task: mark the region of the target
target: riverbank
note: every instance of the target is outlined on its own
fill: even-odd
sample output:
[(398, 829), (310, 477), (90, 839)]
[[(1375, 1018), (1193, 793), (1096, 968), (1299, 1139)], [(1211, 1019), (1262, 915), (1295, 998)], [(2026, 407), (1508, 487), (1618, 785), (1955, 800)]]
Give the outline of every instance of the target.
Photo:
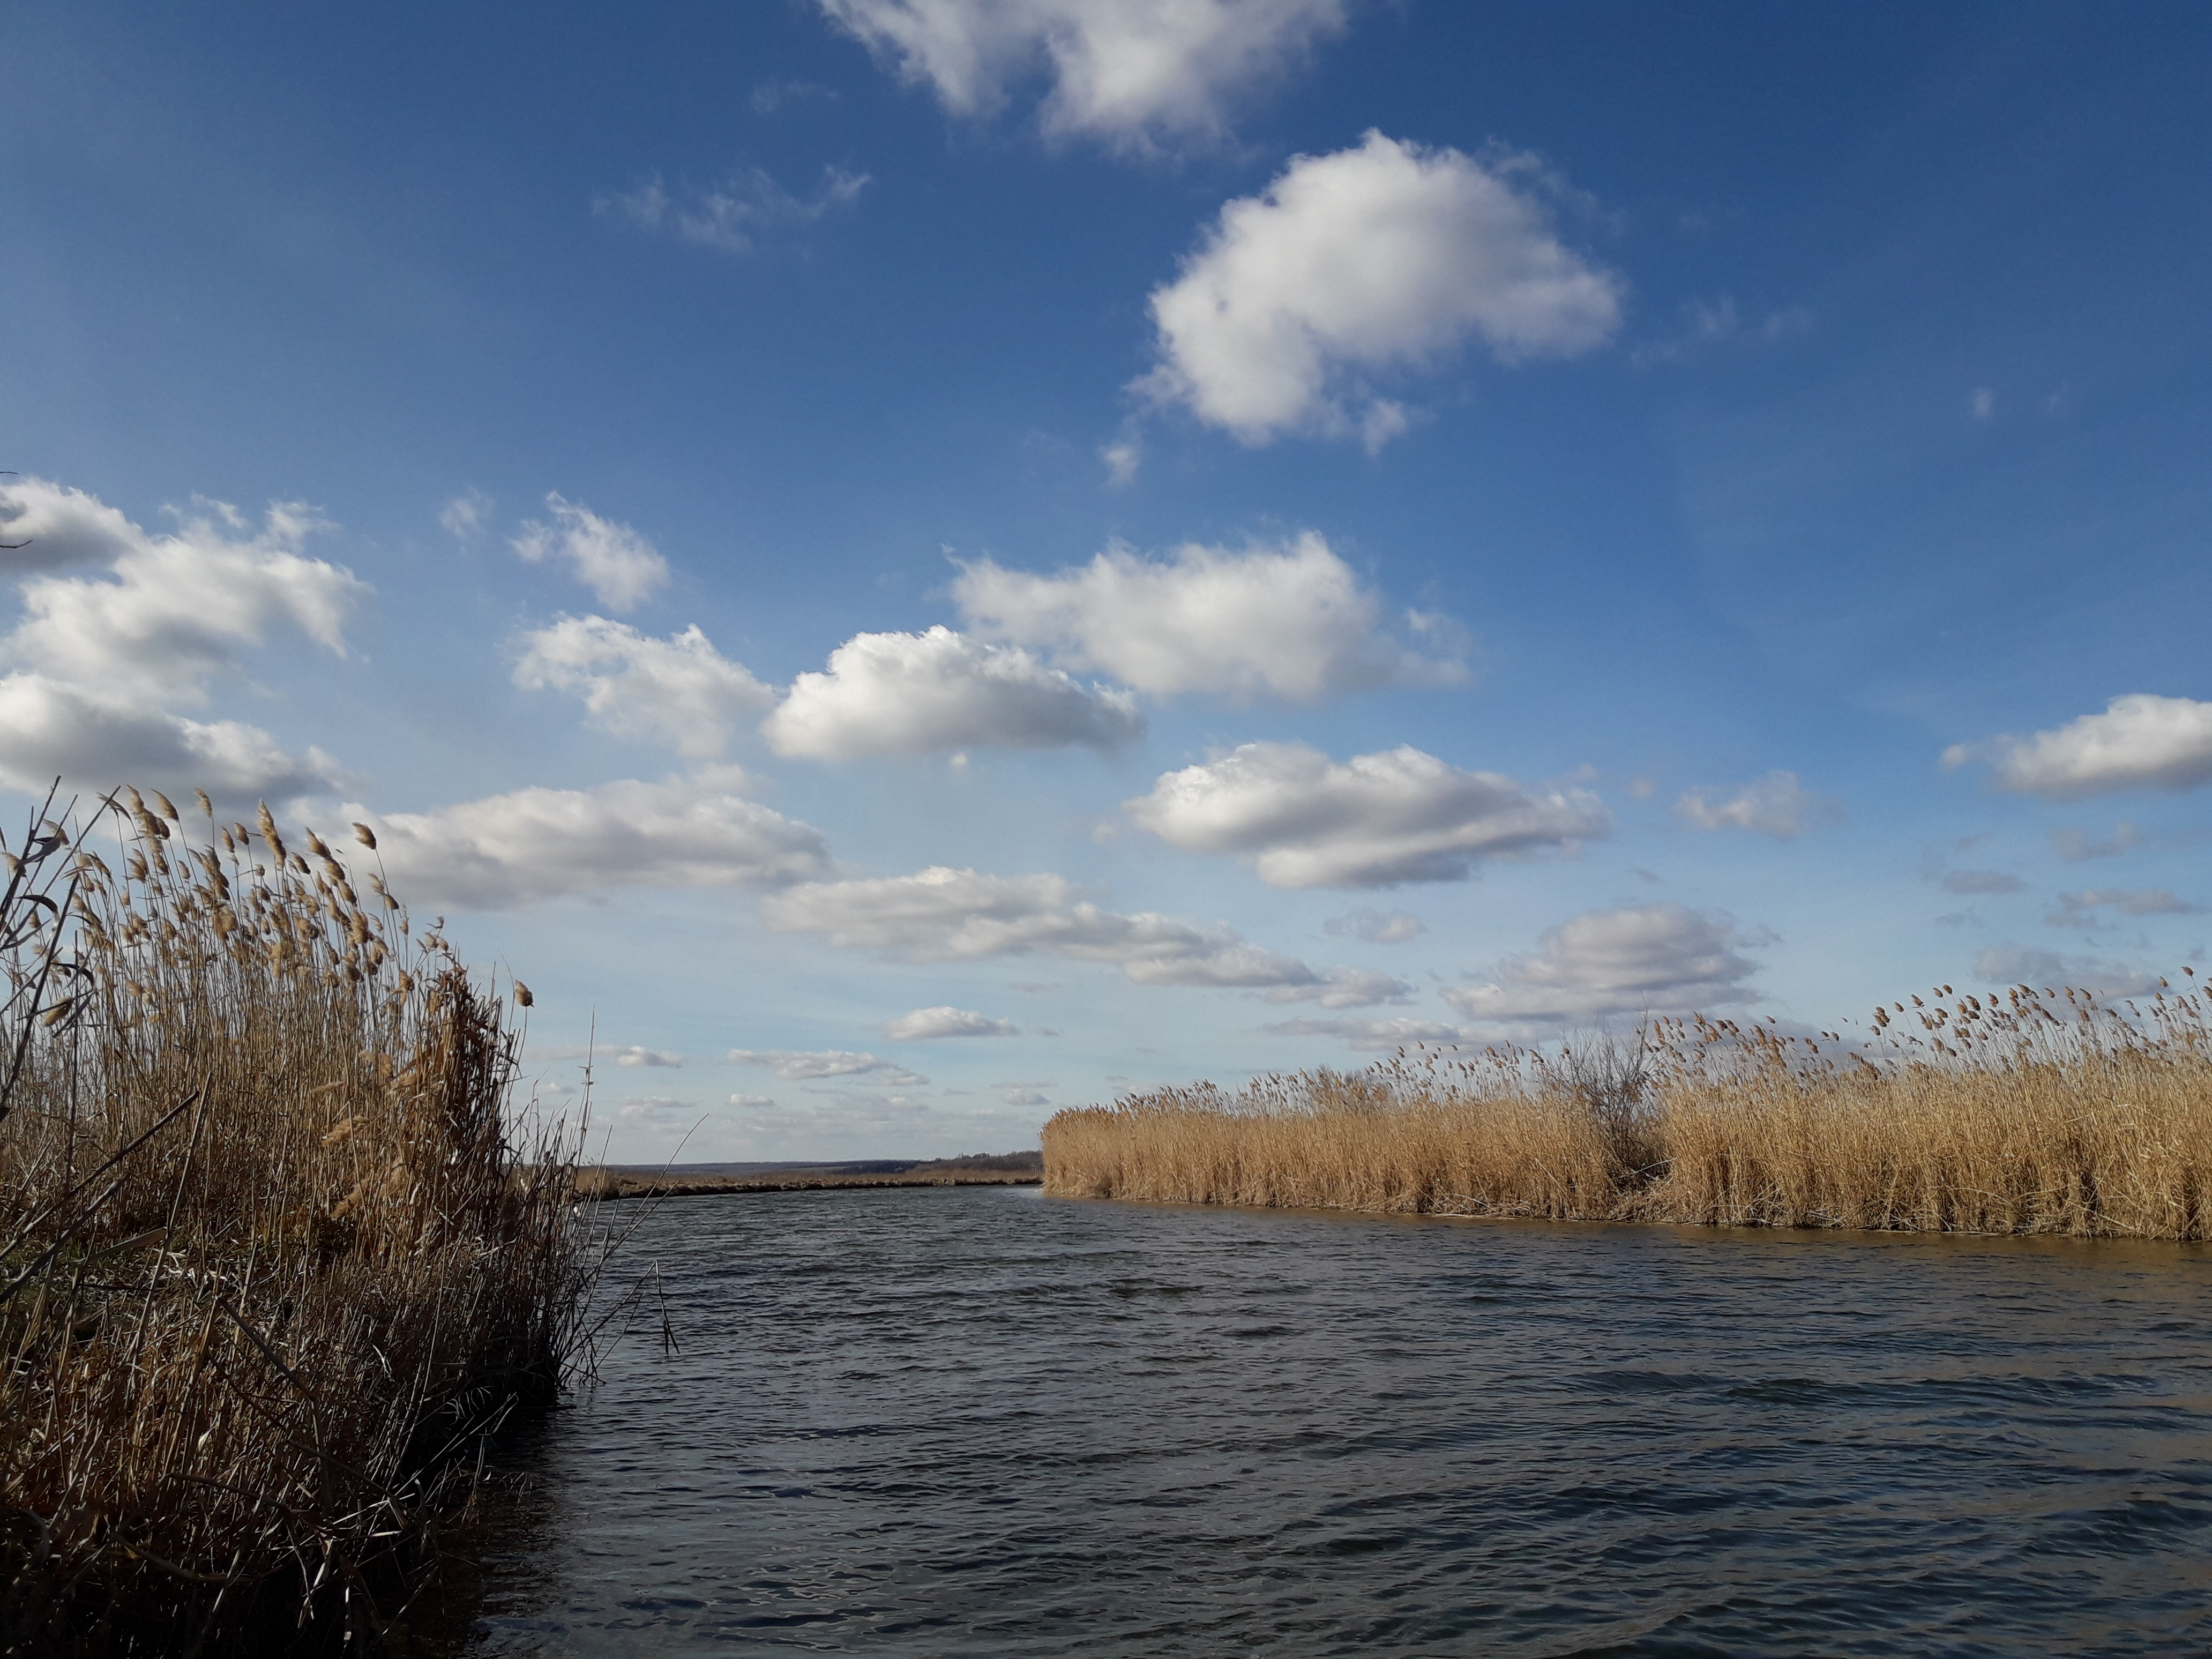
[(1414, 1051), (1359, 1073), (1304, 1073), (1264, 1077), (1233, 1093), (1203, 1083), (1058, 1114), (1044, 1127), (1045, 1189), (1053, 1194), (1198, 1204), (1707, 1224), (2203, 1240), (2212, 1237), (2212, 1020), (2194, 979), (2138, 1003), (2111, 1005), (2081, 989), (2018, 986), (1989, 999), (1943, 988), (1881, 1007), (1862, 1035), (1796, 1038), (1727, 1020), (1662, 1020), (1630, 1041), (1586, 1041), (1554, 1054), (1515, 1048)]
[(579, 1197), (605, 1201), (727, 1194), (760, 1194), (846, 1188), (1040, 1185), (1044, 1180), (1042, 1154), (1029, 1152), (997, 1156), (983, 1155), (928, 1161), (879, 1160), (854, 1164), (769, 1166), (733, 1173), (715, 1169), (592, 1167), (576, 1170), (574, 1190)]

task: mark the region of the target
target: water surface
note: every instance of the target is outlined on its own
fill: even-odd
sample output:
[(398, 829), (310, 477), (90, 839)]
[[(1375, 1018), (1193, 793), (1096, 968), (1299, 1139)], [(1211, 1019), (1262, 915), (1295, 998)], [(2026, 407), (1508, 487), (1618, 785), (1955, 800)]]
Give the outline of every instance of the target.
[(2173, 1655), (2212, 1651), (2212, 1261), (2191, 1247), (1442, 1221), (1129, 1206), (1045, 1199), (1030, 1188), (817, 1192), (669, 1200), (641, 1226), (626, 1273), (654, 1260), (678, 1352), (664, 1348), (653, 1297), (592, 1396), (505, 1449), (536, 1480), (494, 1549), (472, 1654), (1285, 1655)]

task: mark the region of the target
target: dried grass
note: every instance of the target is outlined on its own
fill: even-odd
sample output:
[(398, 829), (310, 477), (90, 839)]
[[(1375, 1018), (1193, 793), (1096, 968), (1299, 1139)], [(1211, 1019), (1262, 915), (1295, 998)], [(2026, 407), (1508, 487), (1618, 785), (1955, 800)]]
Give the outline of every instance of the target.
[(1911, 1011), (1925, 1035), (1904, 1036), (1902, 1001), (1881, 1008), (1861, 1040), (1791, 1038), (1727, 1020), (1662, 1020), (1627, 1042), (1584, 1038), (1552, 1054), (1517, 1048), (1411, 1051), (1356, 1075), (1324, 1071), (1267, 1076), (1234, 1093), (1201, 1084), (1058, 1114), (1042, 1132), (1048, 1193), (1176, 1202), (1605, 1220), (2198, 1239), (2212, 1237), (2212, 1031), (2204, 991), (2193, 986), (2114, 1006), (2082, 990), (2019, 987), (1987, 1000), (1942, 987)]
[(0, 1639), (7, 1653), (185, 1653), (294, 1640), (307, 1649), (398, 1636), (404, 1597), (441, 1524), (466, 1498), (477, 1439), (514, 1403), (548, 1404), (575, 1340), (591, 1249), (568, 1193), (574, 1140), (557, 1124), (509, 1112), (519, 1040), (502, 1000), (468, 975), (436, 931), (416, 934), (376, 872), (360, 875), (313, 834), (291, 848), (264, 808), (259, 835), (206, 819), (193, 831), (167, 800), (128, 792), (77, 827), (46, 820), (8, 858), (0, 956), (11, 977), (0, 1042)]

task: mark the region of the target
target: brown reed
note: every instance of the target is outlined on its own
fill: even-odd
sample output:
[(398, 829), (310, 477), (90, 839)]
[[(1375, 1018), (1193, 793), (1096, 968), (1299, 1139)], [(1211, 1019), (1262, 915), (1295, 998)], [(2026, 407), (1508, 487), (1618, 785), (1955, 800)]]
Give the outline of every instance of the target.
[[(2082, 989), (2016, 986), (1988, 999), (1939, 987), (1927, 998), (1884, 1006), (1859, 1036), (1783, 1037), (1767, 1026), (1702, 1018), (1659, 1020), (1627, 1040), (1580, 1039), (1553, 1053), (1516, 1048), (1409, 1050), (1358, 1074), (1322, 1071), (1265, 1076), (1234, 1093), (1203, 1083), (1059, 1113), (1042, 1131), (1048, 1194), (1190, 1203), (1724, 1224), (2205, 1239), (2212, 1230), (2212, 1008), (2194, 982), (2136, 1002), (2109, 1003)], [(1924, 1034), (1905, 1035), (1908, 1012)]]
[(576, 1137), (512, 1102), (519, 1039), (501, 999), (465, 971), (436, 928), (417, 934), (376, 871), (359, 872), (311, 830), (294, 848), (264, 806), (257, 831), (216, 824), (205, 797), (196, 831), (166, 798), (123, 791), (78, 823), (45, 817), (7, 857), (0, 950), (10, 981), (0, 1022), (0, 1652), (109, 1655), (396, 1642), (441, 1527), (466, 1499), (480, 1438), (513, 1404), (548, 1404), (576, 1339), (591, 1248), (568, 1190)]

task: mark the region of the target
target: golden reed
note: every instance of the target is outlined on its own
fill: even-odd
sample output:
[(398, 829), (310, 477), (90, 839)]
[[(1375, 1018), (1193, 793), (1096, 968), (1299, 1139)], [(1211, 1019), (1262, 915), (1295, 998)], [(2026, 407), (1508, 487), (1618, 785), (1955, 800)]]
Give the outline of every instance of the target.
[(45, 819), (7, 857), (0, 957), (10, 977), (0, 1017), (0, 1652), (107, 1655), (313, 1648), (404, 1646), (403, 1607), (441, 1525), (466, 1501), (480, 1437), (513, 1402), (548, 1402), (574, 1340), (590, 1249), (568, 1191), (574, 1136), (509, 1109), (519, 1040), (501, 1000), (469, 977), (435, 932), (417, 934), (375, 870), (361, 872), (313, 833), (290, 847), (264, 807), (257, 832), (125, 791), (82, 824)]
[(1957, 995), (1950, 987), (1881, 1008), (1863, 1038), (1794, 1039), (1729, 1020), (1660, 1020), (1632, 1039), (1571, 1041), (1556, 1055), (1514, 1048), (1414, 1050), (1354, 1075), (1326, 1071), (1267, 1076), (1233, 1093), (1204, 1083), (1057, 1114), (1042, 1131), (1048, 1194), (1152, 1201), (1597, 1220), (2199, 1239), (2212, 1236), (2212, 1009), (2194, 981), (2136, 1003), (2110, 1004), (2077, 988), (2016, 986), (1999, 996)]

